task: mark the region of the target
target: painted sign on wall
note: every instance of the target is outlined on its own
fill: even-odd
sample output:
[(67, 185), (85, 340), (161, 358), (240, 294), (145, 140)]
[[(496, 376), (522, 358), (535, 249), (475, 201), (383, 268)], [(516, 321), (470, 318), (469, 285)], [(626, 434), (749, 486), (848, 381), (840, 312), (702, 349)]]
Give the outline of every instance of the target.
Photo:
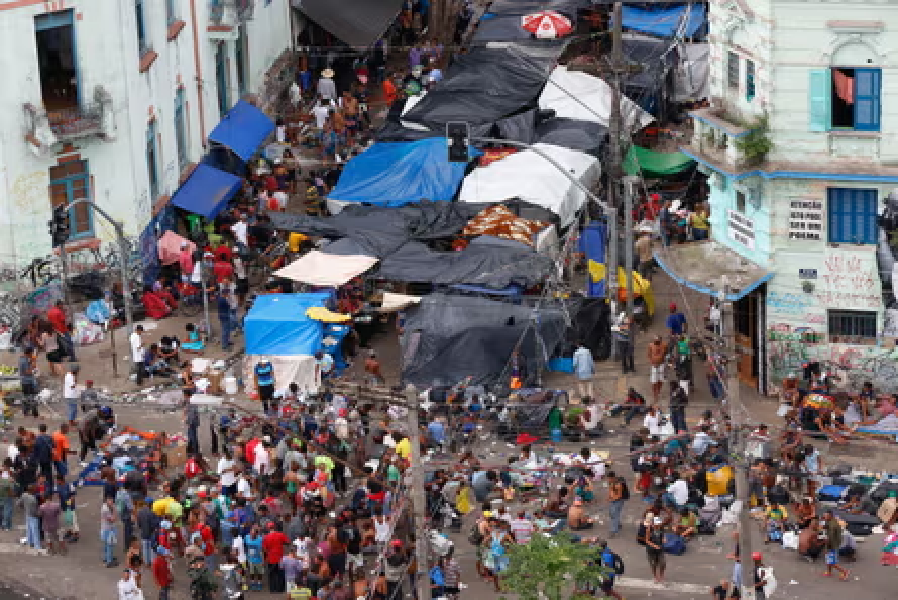
[(727, 209), (727, 231), (730, 238), (748, 248), (753, 250), (755, 247), (755, 230), (754, 221), (739, 212)]
[(823, 205), (821, 201), (805, 200), (790, 200), (789, 227), (789, 239), (821, 240), (823, 232)]

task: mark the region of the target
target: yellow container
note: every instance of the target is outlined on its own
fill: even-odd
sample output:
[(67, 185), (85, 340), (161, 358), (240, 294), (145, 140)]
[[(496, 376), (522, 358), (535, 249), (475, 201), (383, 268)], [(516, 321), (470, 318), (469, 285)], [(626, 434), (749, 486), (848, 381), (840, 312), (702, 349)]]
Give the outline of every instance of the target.
[(715, 496), (728, 494), (729, 483), (734, 479), (734, 471), (732, 467), (728, 466), (724, 466), (707, 472), (707, 479), (708, 495)]

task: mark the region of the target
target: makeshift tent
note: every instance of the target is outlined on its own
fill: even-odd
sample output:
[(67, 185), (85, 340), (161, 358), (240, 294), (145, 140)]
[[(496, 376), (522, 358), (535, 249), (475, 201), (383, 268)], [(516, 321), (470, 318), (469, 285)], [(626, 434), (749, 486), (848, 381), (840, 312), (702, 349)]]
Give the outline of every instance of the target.
[(672, 50), (670, 41), (636, 33), (628, 33), (623, 36), (622, 47), (625, 58), (629, 63), (640, 65), (640, 70), (627, 76), (624, 85), (624, 94), (645, 110), (660, 119), (664, 116), (673, 88), (673, 73), (676, 53)]
[(228, 202), (239, 190), (242, 184), (242, 178), (200, 163), (194, 170), (188, 178), (176, 191), (171, 201), (173, 205), (212, 220), (227, 206)]
[(625, 4), (622, 8), (622, 24), (624, 29), (632, 30), (663, 37), (672, 37), (676, 35), (684, 37), (693, 37), (704, 34), (707, 30), (707, 8), (705, 3), (701, 2), (679, 5), (654, 6), (647, 8)]
[[(399, 206), (423, 200), (436, 201), (448, 201), (453, 198), (464, 175), (466, 164), (449, 163), (446, 138), (431, 138), (413, 142), (378, 142), (346, 164), (337, 184), (328, 197), (341, 202), (355, 202), (386, 206)], [(478, 154), (472, 151), (472, 156)]]
[(481, 212), (466, 225), (462, 232), (463, 236), (487, 235), (514, 240), (534, 247), (534, 239), (537, 233), (549, 225), (538, 221), (533, 221), (516, 216), (512, 211), (501, 205), (492, 205)]
[(637, 175), (641, 172), (644, 177), (655, 178), (678, 174), (693, 166), (695, 162), (692, 158), (680, 152), (667, 153), (657, 152), (636, 145), (632, 145), (625, 158), (623, 166), (625, 172), (629, 175)]
[(598, 122), (584, 121), (561, 118), (551, 118), (538, 124), (535, 133), (536, 143), (549, 144), (589, 153), (598, 156), (607, 142), (608, 128)]
[(680, 58), (675, 71), (673, 101), (680, 102), (697, 101), (710, 97), (710, 45), (706, 43), (697, 43), (693, 44), (681, 44), (677, 46), (677, 52)]
[(572, 17), (576, 16), (577, 10), (586, 8), (591, 4), (590, 0), (493, 0), (489, 5), (489, 14), (498, 15), (515, 15), (522, 16), (533, 12), (537, 12), (545, 10), (552, 10), (560, 12)]
[[(533, 150), (526, 150), (509, 156), (486, 167), (478, 168), (465, 178), (459, 194), (459, 202), (466, 203), (499, 202), (511, 198), (519, 198), (527, 202), (548, 208), (559, 217), (562, 226), (566, 227), (573, 222), (577, 213), (586, 203), (586, 194), (551, 162)], [(535, 144), (536, 148), (548, 155), (556, 162), (560, 164), (585, 187), (589, 188), (600, 177), (600, 164), (596, 158), (585, 153), (546, 144)]]
[[(592, 222), (583, 229), (579, 239), (579, 249), (584, 255), (588, 262), (604, 266), (607, 241), (606, 224), (597, 222)], [(590, 298), (604, 298), (606, 293), (606, 283), (603, 277), (587, 277), (586, 295)]]
[(294, 3), (305, 15), (351, 47), (363, 48), (371, 45), (381, 37), (399, 12), (403, 4), (403, 0), (303, 0)]
[(163, 234), (157, 241), (157, 249), (160, 263), (163, 265), (169, 265), (179, 262), (181, 249), (183, 244), (187, 244), (187, 248), (191, 254), (198, 248), (195, 243), (170, 230), (166, 230)]
[(208, 136), (209, 141), (227, 147), (244, 162), (248, 161), (274, 129), (274, 122), (261, 110), (245, 101), (239, 100), (228, 112)]
[(389, 312), (401, 310), (413, 305), (420, 303), (422, 297), (388, 292), (383, 292), (381, 302), (379, 309), (380, 312)]
[(306, 316), (306, 310), (313, 306), (323, 306), (330, 297), (331, 293), (309, 293), (305, 294), (262, 294), (256, 298), (244, 321), (246, 354), (251, 355), (295, 356), (312, 355), (321, 348), (322, 324)]
[(556, 305), (543, 305), (536, 315), (533, 308), (478, 297), (432, 294), (423, 298), (419, 305), (407, 309), (404, 333), (401, 340), (402, 352), (402, 378), (404, 382), (430, 387), (436, 381), (451, 383), (470, 378), (472, 385), (498, 382), (503, 373), (506, 379), (510, 374), (505, 368), (514, 350), (518, 351), (530, 377), (535, 377), (564, 335), (565, 327), (565, 312)]
[(325, 287), (337, 287), (366, 271), (377, 263), (377, 259), (369, 256), (350, 256), (330, 254), (315, 250), (306, 254), (289, 265), (275, 272), (275, 276), (316, 286)]
[[(608, 127), (610, 118), (612, 89), (604, 80), (586, 73), (568, 70), (565, 66), (558, 66), (552, 72), (538, 100), (539, 108), (554, 111), (556, 117), (577, 120), (596, 122)], [(653, 117), (628, 98), (621, 98), (621, 112), (628, 131), (638, 131), (653, 121)]]
[(264, 360), (271, 362), (276, 386), (279, 382), (296, 383), (301, 391), (316, 393), (320, 386), (320, 379), (317, 375), (317, 360), (312, 356), (246, 355), (244, 359), (242, 375), (246, 393), (252, 396), (257, 395), (254, 373), (254, 366)]

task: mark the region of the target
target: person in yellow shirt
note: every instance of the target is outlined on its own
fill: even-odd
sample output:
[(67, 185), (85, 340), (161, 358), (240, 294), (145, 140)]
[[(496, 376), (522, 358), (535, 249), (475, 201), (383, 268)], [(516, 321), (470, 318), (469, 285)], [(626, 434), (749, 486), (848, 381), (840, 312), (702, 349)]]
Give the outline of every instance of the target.
[(710, 225), (707, 211), (703, 208), (700, 208), (691, 214), (690, 219), (690, 225), (692, 229), (693, 239), (696, 241), (703, 241), (709, 239), (709, 231)]
[(765, 512), (765, 521), (767, 533), (767, 542), (777, 542), (781, 541), (784, 530), (785, 523), (788, 518), (788, 514), (786, 508), (775, 502), (770, 502)]
[(409, 437), (405, 435), (402, 435), (401, 440), (397, 444), (395, 450), (398, 455), (404, 460), (409, 460), (411, 451), (411, 443)]

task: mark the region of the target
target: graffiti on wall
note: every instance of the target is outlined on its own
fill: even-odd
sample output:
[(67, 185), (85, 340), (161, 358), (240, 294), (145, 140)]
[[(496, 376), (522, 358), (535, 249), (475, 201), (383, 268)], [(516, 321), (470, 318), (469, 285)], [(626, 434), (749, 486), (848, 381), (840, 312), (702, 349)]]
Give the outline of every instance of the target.
[(845, 253), (830, 254), (824, 259), (822, 274), (820, 278), (821, 285), (816, 295), (821, 305), (831, 308), (870, 309), (878, 309), (882, 303), (878, 276), (876, 272), (876, 260), (874, 256), (863, 256)]

